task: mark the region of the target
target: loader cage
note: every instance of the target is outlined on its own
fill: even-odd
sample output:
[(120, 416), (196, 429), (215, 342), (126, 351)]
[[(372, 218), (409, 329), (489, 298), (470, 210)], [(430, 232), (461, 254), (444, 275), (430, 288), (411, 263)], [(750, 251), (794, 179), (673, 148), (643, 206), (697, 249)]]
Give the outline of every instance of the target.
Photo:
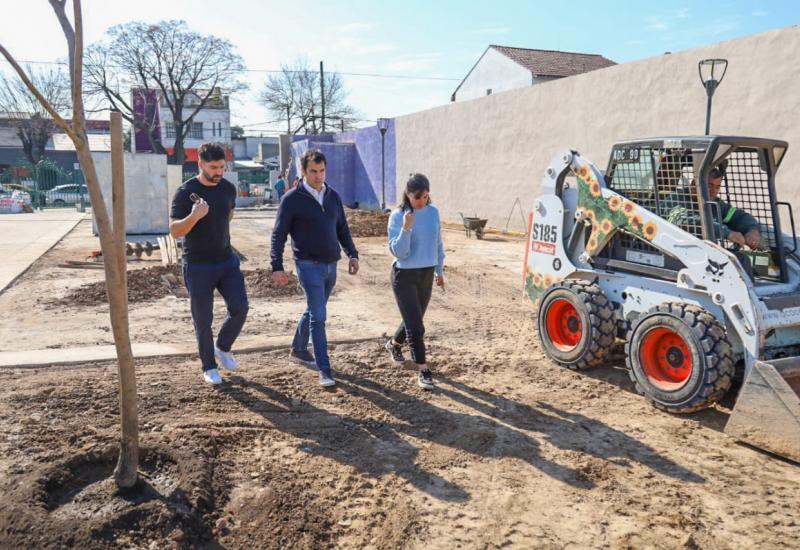
[[(613, 147), (606, 174), (607, 187), (696, 237), (717, 242), (734, 252), (755, 282), (786, 282), (785, 256), (773, 178), (788, 145), (784, 142), (754, 138), (709, 136), (705, 137), (669, 138), (619, 143)], [(760, 222), (761, 251), (740, 250), (732, 243), (721, 238), (721, 227), (724, 222), (718, 203), (710, 200), (707, 184), (708, 175), (712, 168), (718, 168), (723, 174), (723, 183), (719, 198), (736, 208), (748, 212)], [(621, 235), (611, 247), (629, 248), (653, 255), (663, 255), (654, 247), (629, 235)], [(681, 268), (676, 262), (672, 262), (672, 271)], [(665, 267), (670, 267), (668, 258)]]
[[(733, 243), (721, 239), (719, 234), (714, 234), (713, 239), (736, 252), (745, 269), (752, 274), (754, 281), (777, 282), (785, 282), (786, 278), (784, 244), (782, 238), (774, 181), (774, 175), (777, 168), (772, 147), (757, 143), (751, 144), (743, 144), (732, 141), (717, 144), (713, 161), (709, 161), (706, 173), (716, 166), (724, 175), (719, 197), (734, 208), (750, 213), (758, 221), (761, 238), (760, 251), (738, 251)], [(716, 223), (712, 225), (715, 230), (722, 223), (720, 210), (711, 204), (711, 214)]]
[[(606, 175), (606, 181), (609, 188), (642, 207), (678, 226), (685, 231), (699, 238), (703, 238), (703, 227), (699, 196), (693, 182), (706, 154), (706, 142), (689, 146), (682, 143), (671, 143), (661, 140), (618, 144), (613, 148)], [(644, 274), (675, 281), (678, 271), (684, 267), (679, 258), (670, 257), (645, 241), (627, 233), (621, 232), (616, 234), (600, 254), (599, 263), (608, 267)]]

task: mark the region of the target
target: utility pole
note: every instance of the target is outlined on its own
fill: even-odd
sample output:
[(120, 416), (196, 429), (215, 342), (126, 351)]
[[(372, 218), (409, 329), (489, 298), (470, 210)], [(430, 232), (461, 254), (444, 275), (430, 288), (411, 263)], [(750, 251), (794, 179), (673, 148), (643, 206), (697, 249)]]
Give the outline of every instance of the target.
[(321, 97), (321, 104), (322, 116), (321, 114), (322, 122), (322, 134), (326, 133), (325, 132), (325, 101), (324, 78), (324, 72), (323, 63), (324, 62), (320, 61), (320, 75)]
[(291, 120), (290, 109), (290, 105), (287, 105), (287, 133), (291, 135)]

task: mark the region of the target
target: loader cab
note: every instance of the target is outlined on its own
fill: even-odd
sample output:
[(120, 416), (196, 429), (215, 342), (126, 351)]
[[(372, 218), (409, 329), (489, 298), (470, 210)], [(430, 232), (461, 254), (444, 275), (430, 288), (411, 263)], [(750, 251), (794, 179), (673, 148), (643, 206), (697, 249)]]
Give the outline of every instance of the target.
[[(797, 251), (790, 205), (776, 201), (775, 175), (788, 147), (787, 142), (754, 138), (726, 136), (702, 136), (651, 139), (618, 143), (612, 149), (606, 172), (606, 182), (609, 188), (696, 237), (716, 242), (734, 252), (756, 285), (787, 282), (786, 256)], [(609, 267), (674, 280), (683, 265), (680, 258), (670, 256), (632, 235), (621, 233), (615, 236), (599, 256)], [(722, 238), (722, 226), (729, 221), (723, 218), (720, 202), (711, 199), (708, 184), (709, 174), (715, 167), (723, 173), (723, 179), (718, 198), (737, 210), (744, 210), (758, 220), (761, 243), (759, 250), (748, 250)], [(783, 206), (787, 207), (792, 230), (791, 242), (784, 242), (778, 210)]]

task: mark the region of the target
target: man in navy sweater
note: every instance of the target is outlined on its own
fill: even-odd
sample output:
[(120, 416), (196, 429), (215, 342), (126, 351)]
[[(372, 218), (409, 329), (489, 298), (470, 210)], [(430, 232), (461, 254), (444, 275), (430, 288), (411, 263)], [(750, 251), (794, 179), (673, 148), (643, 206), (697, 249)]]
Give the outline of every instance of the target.
[[(307, 298), (307, 309), (299, 319), (289, 359), (302, 364), (318, 367), (319, 373), (319, 384), (324, 387), (335, 385), (327, 350), (327, 340), (325, 328), (327, 303), (336, 281), (337, 265), (342, 247), (349, 257), (349, 273), (354, 276), (359, 269), (358, 256), (346, 219), (341, 199), (336, 191), (325, 184), (326, 158), (319, 150), (309, 149), (301, 158), (301, 171), (303, 178), (298, 187), (288, 192), (281, 201), (272, 235), (271, 246), (271, 260), (274, 282), (281, 287), (289, 282), (283, 266), (283, 252), (287, 236), (291, 236), (297, 276)], [(313, 345), (314, 355), (308, 352), (309, 335)]]

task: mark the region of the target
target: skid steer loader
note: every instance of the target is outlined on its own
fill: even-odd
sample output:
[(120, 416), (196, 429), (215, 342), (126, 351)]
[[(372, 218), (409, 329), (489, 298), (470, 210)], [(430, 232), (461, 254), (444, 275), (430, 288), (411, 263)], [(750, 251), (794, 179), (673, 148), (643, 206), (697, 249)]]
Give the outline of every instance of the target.
[[(619, 143), (613, 147), (605, 174), (575, 151), (567, 150), (556, 156), (544, 174), (541, 192), (532, 208), (524, 268), (524, 290), (535, 305), (538, 336), (547, 356), (564, 367), (583, 370), (605, 363), (616, 340), (623, 339), (627, 370), (638, 391), (659, 408), (672, 413), (690, 413), (711, 405), (742, 383), (725, 432), (749, 444), (800, 462), (800, 260), (791, 206), (776, 199), (775, 174), (787, 150), (787, 142), (747, 137), (704, 136), (644, 139)], [(745, 210), (756, 219), (761, 243), (754, 249), (732, 243), (726, 226), (734, 212)], [(708, 179), (713, 169), (723, 177), (718, 200), (709, 195)]]

